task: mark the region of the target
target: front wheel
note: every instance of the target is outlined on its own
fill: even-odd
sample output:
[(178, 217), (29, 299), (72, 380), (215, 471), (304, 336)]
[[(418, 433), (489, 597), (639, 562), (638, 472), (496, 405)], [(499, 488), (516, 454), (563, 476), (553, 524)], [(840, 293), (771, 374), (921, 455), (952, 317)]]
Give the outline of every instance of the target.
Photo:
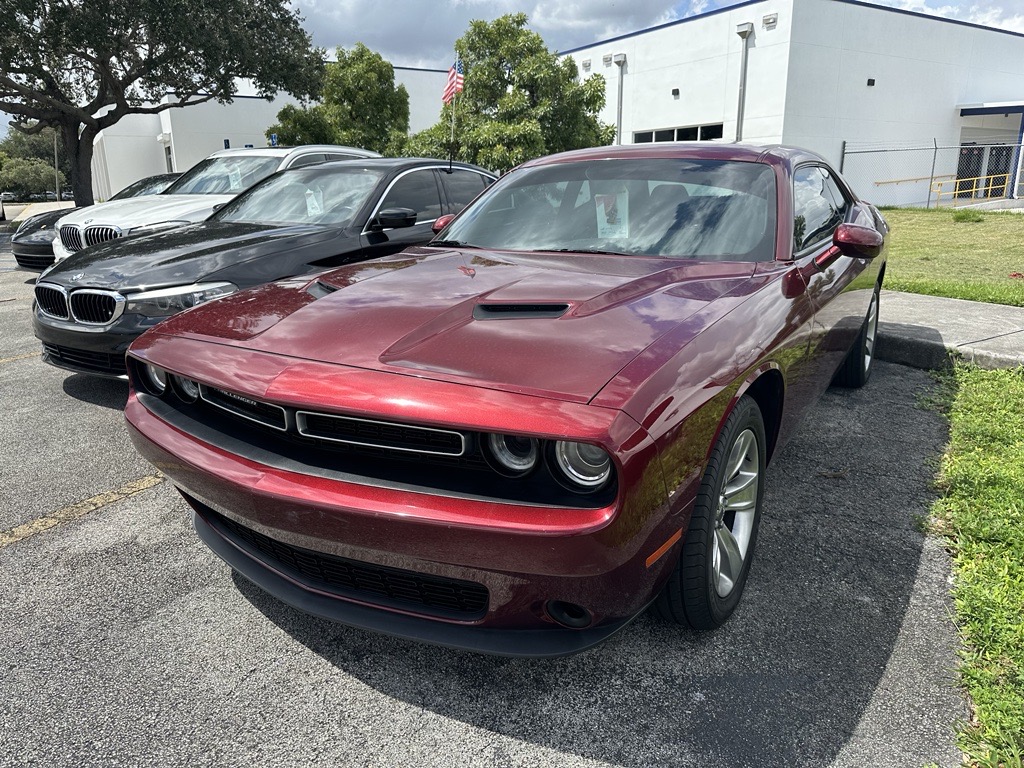
[(766, 456), (764, 423), (759, 407), (752, 398), (743, 395), (729, 416), (712, 452), (702, 480), (679, 560), (673, 573), (657, 601), (657, 609), (665, 618), (699, 629), (712, 629), (721, 625), (731, 616), (739, 602), (747, 577), (756, 542), (762, 504)]
[(873, 366), (879, 311), (879, 302), (880, 286), (876, 285), (873, 292), (866, 317), (854, 344), (834, 377), (834, 383), (842, 387), (859, 388), (865, 385), (869, 379)]

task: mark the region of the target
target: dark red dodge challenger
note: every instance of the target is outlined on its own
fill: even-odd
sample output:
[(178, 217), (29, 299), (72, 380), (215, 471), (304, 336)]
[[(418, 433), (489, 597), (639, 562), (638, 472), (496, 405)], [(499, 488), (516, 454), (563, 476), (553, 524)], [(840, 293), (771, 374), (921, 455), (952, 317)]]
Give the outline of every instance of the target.
[(434, 242), (390, 257), (245, 291), (180, 314), (144, 334), (129, 350), (132, 393), (125, 411), (137, 449), (171, 478), (192, 508), (199, 536), (236, 571), (297, 608), (355, 626), (465, 649), (524, 657), (577, 652), (604, 640), (652, 603), (668, 618), (698, 628), (714, 628), (730, 617), (742, 595), (757, 537), (767, 465), (829, 382), (861, 386), (871, 373), (887, 225), (819, 156), (798, 149), (716, 144), (669, 144), (597, 148), (541, 158), (504, 176), (445, 227)]

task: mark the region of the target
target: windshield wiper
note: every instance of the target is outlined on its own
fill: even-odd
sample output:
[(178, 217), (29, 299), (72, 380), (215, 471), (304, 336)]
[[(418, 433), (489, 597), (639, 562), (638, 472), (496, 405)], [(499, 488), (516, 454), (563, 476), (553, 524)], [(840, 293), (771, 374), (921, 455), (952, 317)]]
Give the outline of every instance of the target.
[(433, 240), (425, 244), (429, 247), (449, 247), (472, 248), (480, 248), (480, 246), (473, 245), (473, 244), (457, 240)]
[(537, 249), (531, 252), (556, 252), (579, 253), (588, 254), (609, 255), (626, 256), (637, 255), (626, 252), (599, 249), (573, 248), (549, 248), (545, 249)]

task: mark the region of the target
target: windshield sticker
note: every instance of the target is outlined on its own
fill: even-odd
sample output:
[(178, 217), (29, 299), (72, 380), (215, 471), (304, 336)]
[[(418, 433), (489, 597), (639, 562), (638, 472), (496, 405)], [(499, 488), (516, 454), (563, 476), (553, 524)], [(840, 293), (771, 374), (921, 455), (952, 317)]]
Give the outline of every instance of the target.
[(306, 190), (305, 194), (307, 215), (313, 217), (321, 215), (323, 211), (322, 191), (318, 190)]
[(623, 239), (629, 237), (628, 228), (628, 193), (624, 190), (614, 194), (598, 194), (593, 197), (596, 203), (597, 233), (599, 238), (614, 239)]
[(229, 182), (231, 190), (241, 190), (243, 187), (241, 174), (239, 169), (236, 167), (229, 170)]

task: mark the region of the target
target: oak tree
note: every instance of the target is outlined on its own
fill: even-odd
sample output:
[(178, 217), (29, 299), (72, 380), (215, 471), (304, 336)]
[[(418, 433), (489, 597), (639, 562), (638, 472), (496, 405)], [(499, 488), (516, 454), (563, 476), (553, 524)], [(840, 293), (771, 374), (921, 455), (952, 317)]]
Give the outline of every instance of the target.
[(316, 95), (322, 80), (322, 52), (314, 48), (289, 0), (6, 0), (0, 19), (0, 109), (13, 115), (12, 127), (31, 135), (48, 126), (59, 130), (69, 161), (72, 186), (77, 205), (92, 204), (91, 161), (96, 134), (130, 114), (148, 114), (212, 101), (229, 102), (238, 90), (238, 79), (250, 80), (258, 95), (269, 99), (282, 90), (301, 98)]

